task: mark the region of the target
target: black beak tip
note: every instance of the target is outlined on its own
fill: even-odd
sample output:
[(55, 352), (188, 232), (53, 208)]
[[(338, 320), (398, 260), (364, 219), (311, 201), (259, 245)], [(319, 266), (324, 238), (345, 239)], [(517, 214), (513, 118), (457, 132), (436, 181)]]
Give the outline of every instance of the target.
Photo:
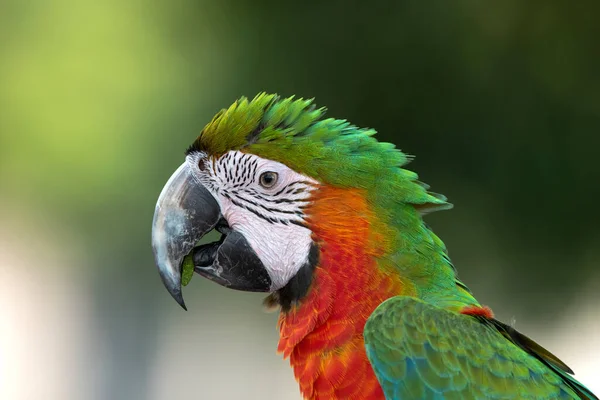
[(181, 307), (186, 311), (187, 311), (187, 308), (185, 304), (181, 290), (180, 288), (179, 290), (175, 290), (171, 291), (170, 292), (172, 296)]
[(176, 299), (176, 300), (181, 307), (186, 311), (187, 311), (187, 308), (182, 297), (180, 298), (182, 299)]

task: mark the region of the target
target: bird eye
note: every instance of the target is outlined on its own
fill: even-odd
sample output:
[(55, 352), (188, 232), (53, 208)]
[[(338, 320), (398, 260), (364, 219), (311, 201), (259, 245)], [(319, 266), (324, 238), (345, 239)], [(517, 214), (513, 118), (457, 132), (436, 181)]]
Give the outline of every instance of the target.
[(261, 174), (259, 180), (260, 185), (265, 188), (270, 188), (274, 186), (277, 182), (278, 178), (278, 173), (272, 171), (268, 171)]

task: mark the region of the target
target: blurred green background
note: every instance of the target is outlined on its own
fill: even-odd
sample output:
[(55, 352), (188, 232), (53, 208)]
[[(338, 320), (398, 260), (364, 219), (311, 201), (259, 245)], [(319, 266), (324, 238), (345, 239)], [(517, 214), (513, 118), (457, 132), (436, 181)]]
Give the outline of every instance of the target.
[(276, 315), (261, 310), (262, 296), (229, 291), (197, 277), (185, 291), (189, 312), (183, 312), (163, 288), (154, 265), (150, 243), (150, 225), (157, 196), (169, 176), (183, 160), (183, 152), (215, 112), (241, 95), (254, 96), (259, 90), (314, 98), (334, 116), (377, 129), (381, 138), (418, 157), (411, 166), (434, 190), (448, 195), (456, 209), (429, 216), (428, 221), (447, 244), (462, 279), (501, 318), (537, 339), (569, 364), (583, 381), (600, 393), (600, 311), (600, 241), (596, 186), (600, 180), (598, 153), (600, 146), (600, 2), (503, 1), (399, 2), (332, 1), (314, 2), (183, 0), (130, 1), (0, 0), (0, 399), (41, 399), (300, 399), (290, 367), (276, 353)]

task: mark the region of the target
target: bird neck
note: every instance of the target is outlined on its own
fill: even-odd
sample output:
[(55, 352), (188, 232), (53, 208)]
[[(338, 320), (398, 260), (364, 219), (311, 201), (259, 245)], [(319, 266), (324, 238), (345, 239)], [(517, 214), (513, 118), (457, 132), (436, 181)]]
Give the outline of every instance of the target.
[[(313, 198), (306, 210), (306, 221), (313, 234), (315, 255), (289, 289), (281, 292), (283, 303), (279, 321), (280, 337), (278, 349), (290, 361), (304, 397), (310, 399), (360, 398), (369, 399), (384, 399), (383, 393), (366, 356), (363, 333), (365, 323), (374, 310), (385, 300), (398, 295), (418, 297), (439, 306), (460, 312), (466, 307), (479, 305), (466, 288), (456, 280), (455, 271), (446, 254), (444, 244), (423, 222), (418, 210), (410, 204), (392, 203), (389, 198), (381, 197), (386, 204), (377, 204), (373, 195), (359, 189), (345, 189), (323, 186), (313, 193)], [(396, 204), (397, 208), (388, 207), (389, 203)]]
[(359, 191), (330, 188), (321, 188), (308, 213), (308, 221), (319, 249), (318, 261), (312, 273), (312, 280), (305, 296), (281, 312), (279, 321), (280, 335), (278, 350), (285, 358), (289, 358), (302, 393), (306, 399), (326, 399), (349, 398), (384, 399), (383, 393), (367, 358), (364, 345), (363, 330), (367, 319), (379, 304), (391, 297), (403, 293), (403, 284), (398, 274), (385, 273), (377, 264), (376, 259), (388, 252), (384, 229), (374, 230), (378, 223), (373, 213), (369, 210), (364, 196)]

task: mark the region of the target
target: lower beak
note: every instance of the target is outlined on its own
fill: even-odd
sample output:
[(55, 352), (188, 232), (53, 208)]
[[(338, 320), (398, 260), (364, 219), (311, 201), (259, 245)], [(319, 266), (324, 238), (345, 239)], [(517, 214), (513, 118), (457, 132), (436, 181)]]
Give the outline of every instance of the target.
[[(162, 190), (157, 203), (152, 226), (152, 244), (156, 263), (164, 285), (176, 301), (186, 310), (181, 287), (181, 269), (184, 258), (191, 252), (195, 272), (221, 285), (237, 290), (266, 292), (270, 291), (272, 282), (260, 259), (242, 234), (228, 226), (221, 213), (219, 204), (213, 196), (194, 176), (190, 166), (187, 162), (179, 167)], [(197, 246), (198, 241), (206, 234), (215, 228), (224, 235), (218, 242)]]

